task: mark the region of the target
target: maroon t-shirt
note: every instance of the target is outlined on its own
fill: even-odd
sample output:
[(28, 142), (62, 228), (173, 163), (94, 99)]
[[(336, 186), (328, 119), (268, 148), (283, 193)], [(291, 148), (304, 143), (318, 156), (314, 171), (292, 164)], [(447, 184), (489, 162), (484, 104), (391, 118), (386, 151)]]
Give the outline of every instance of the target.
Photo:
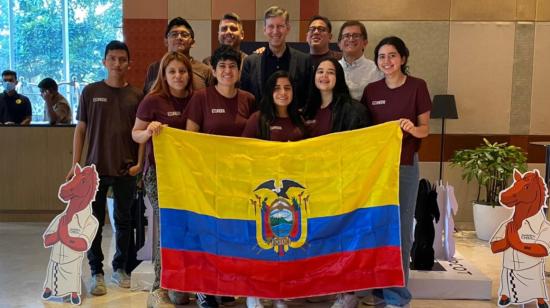
[(314, 119), (305, 121), (306, 127), (308, 130), (310, 137), (315, 137), (324, 135), (332, 133), (332, 104), (327, 107), (319, 109)]
[[(427, 86), (424, 80), (410, 76), (407, 76), (405, 83), (400, 87), (393, 89), (388, 88), (384, 79), (370, 84), (365, 88), (361, 101), (367, 108), (369, 116), (373, 124), (378, 124), (403, 118), (407, 118), (417, 125), (417, 116), (431, 110), (432, 105)], [(414, 154), (420, 148), (421, 139), (414, 137), (408, 133), (404, 133), (402, 144), (401, 165), (412, 165)]]
[(83, 89), (77, 113), (77, 120), (86, 123), (86, 138), (88, 142), (86, 165), (94, 163), (100, 176), (126, 176), (130, 167), (138, 163), (138, 144), (132, 140), (131, 133), (135, 120), (138, 106), (143, 97), (142, 90), (129, 85), (121, 88), (110, 87), (103, 80), (88, 85)]
[[(157, 121), (170, 127), (184, 130), (186, 125), (186, 108), (191, 96), (180, 98), (173, 97), (169, 98), (159, 95), (147, 95), (141, 102), (138, 108), (136, 117), (143, 121), (148, 122)], [(147, 159), (145, 169), (149, 166), (155, 166), (152, 139), (149, 139), (146, 144), (146, 155)]]
[(200, 128), (199, 132), (210, 134), (230, 136), (241, 136), (247, 120), (249, 117), (255, 101), (254, 97), (251, 93), (238, 89), (236, 95), (232, 98), (227, 98), (223, 96), (212, 86), (201, 90), (196, 91), (190, 101), (187, 114), (189, 119), (198, 124)]
[[(290, 141), (296, 141), (300, 140), (304, 137), (302, 132), (297, 126), (293, 124), (290, 118), (282, 118), (276, 117), (273, 121), (270, 126), (270, 141), (279, 141), (283, 142)], [(259, 123), (260, 112), (258, 111), (253, 113), (247, 121), (245, 128), (242, 135), (243, 137), (254, 138), (260, 138), (259, 136), (260, 134)]]

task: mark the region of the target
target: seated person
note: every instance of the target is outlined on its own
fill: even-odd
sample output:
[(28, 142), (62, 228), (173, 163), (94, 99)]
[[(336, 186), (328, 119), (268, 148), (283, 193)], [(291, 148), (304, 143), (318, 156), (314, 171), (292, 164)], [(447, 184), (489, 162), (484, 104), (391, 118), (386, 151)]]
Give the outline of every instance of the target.
[(50, 125), (71, 124), (72, 120), (72, 114), (70, 106), (65, 97), (58, 92), (58, 86), (54, 79), (48, 77), (42, 80), (38, 85), (40, 92), (41, 96), (44, 100), (46, 105), (45, 108)]
[(16, 71), (6, 70), (2, 72), (2, 77), (4, 92), (0, 94), (0, 124), (23, 125), (29, 125), (32, 119), (32, 108), (30, 100), (25, 96), (18, 93), (15, 89), (18, 82)]

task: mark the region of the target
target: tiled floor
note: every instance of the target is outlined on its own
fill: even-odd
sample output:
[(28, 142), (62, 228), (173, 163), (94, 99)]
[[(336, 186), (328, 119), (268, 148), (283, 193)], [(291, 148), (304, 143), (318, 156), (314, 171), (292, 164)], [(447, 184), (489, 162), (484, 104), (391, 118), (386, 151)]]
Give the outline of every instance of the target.
[[(53, 307), (72, 306), (67, 304), (44, 302), (40, 299), (45, 272), (49, 256), (49, 249), (43, 249), (41, 236), (47, 225), (43, 223), (0, 223), (0, 307)], [(496, 307), (496, 295), (499, 285), (501, 256), (493, 255), (490, 250), (487, 243), (476, 239), (474, 232), (460, 232), (456, 234), (457, 249), (465, 258), (493, 280), (493, 301), (445, 300), (413, 300), (411, 306), (415, 308), (433, 308), (437, 307), (452, 308), (473, 308)], [(121, 289), (108, 282), (108, 292), (107, 296), (93, 297), (84, 294), (82, 307), (146, 307), (147, 292), (140, 290), (133, 290)], [(110, 229), (106, 227), (104, 233), (104, 248), (111, 261), (114, 248)], [(306, 304), (301, 301), (294, 301), (289, 304), (289, 307), (328, 308), (331, 303), (311, 304)], [(89, 267), (85, 261), (83, 268), (84, 287), (88, 285), (90, 277)], [(105, 262), (106, 280), (109, 280), (111, 272), (109, 262)], [(524, 307), (537, 307), (534, 305), (527, 305)]]

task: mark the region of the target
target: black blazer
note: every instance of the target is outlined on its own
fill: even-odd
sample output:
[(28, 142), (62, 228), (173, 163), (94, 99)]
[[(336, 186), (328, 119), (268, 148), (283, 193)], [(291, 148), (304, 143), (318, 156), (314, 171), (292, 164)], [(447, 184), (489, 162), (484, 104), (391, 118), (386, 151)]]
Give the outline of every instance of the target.
[[(293, 82), (293, 88), (296, 102), (300, 107), (304, 105), (308, 94), (308, 88), (310, 84), (311, 73), (310, 56), (286, 45), (290, 52), (289, 74)], [(265, 52), (264, 54), (251, 54), (245, 58), (241, 75), (241, 83), (240, 88), (253, 94), (256, 99), (256, 103), (259, 103), (263, 95), (263, 87), (269, 76), (262, 76), (262, 70)]]

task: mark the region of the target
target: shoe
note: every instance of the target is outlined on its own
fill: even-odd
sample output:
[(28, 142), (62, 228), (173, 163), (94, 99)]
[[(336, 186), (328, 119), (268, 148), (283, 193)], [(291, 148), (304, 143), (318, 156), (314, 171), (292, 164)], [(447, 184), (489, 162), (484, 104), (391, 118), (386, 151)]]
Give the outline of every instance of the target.
[(228, 307), (235, 306), (237, 302), (236, 301), (234, 297), (228, 296), (222, 296), (221, 299), (222, 306), (223, 305)]
[(335, 302), (334, 303), (331, 307), (332, 308), (353, 308), (357, 307), (358, 303), (358, 300), (355, 294), (345, 293), (341, 293), (343, 294), (338, 294), (338, 295)]
[(197, 299), (196, 303), (199, 308), (217, 308), (218, 304), (215, 297), (211, 295), (207, 295), (203, 293), (197, 293), (196, 295)]
[(537, 303), (538, 308), (548, 308), (549, 307), (547, 303), (545, 303), (541, 304)]
[(264, 308), (262, 302), (261, 304), (260, 298), (256, 297), (247, 297), (246, 302), (247, 308)]
[(380, 305), (384, 303), (384, 299), (374, 295), (372, 292), (370, 292), (361, 300), (362, 304), (369, 306), (376, 306)]
[(511, 301), (511, 299), (509, 298), (507, 298), (504, 300), (501, 298), (498, 303), (499, 308), (500, 307), (504, 307), (509, 305)]
[(80, 305), (81, 303), (81, 299), (80, 297), (77, 293), (73, 292), (70, 297), (70, 300), (71, 304), (76, 305)]
[(103, 274), (97, 274), (92, 276), (90, 289), (90, 293), (95, 296), (98, 296), (105, 295), (107, 292)]
[(161, 288), (159, 288), (150, 292), (147, 299), (147, 308), (173, 308), (174, 306), (170, 300), (170, 299), (166, 290)]
[(130, 288), (131, 281), (130, 278), (126, 272), (122, 269), (118, 269), (112, 273), (111, 281), (117, 285), (122, 288)]
[(385, 308), (411, 308), (410, 304), (407, 304), (403, 306), (393, 305), (389, 304), (391, 305), (385, 305)]
[(171, 302), (172, 303), (176, 305), (186, 305), (190, 303), (189, 296), (189, 294), (187, 293), (177, 291), (173, 290), (168, 290), (168, 296)]
[(45, 288), (43, 293), (42, 295), (42, 299), (45, 300), (46, 300), (51, 297), (52, 293), (51, 289), (47, 288)]
[(288, 308), (288, 307), (285, 301), (280, 299), (278, 300), (273, 300), (273, 307), (276, 308)]

